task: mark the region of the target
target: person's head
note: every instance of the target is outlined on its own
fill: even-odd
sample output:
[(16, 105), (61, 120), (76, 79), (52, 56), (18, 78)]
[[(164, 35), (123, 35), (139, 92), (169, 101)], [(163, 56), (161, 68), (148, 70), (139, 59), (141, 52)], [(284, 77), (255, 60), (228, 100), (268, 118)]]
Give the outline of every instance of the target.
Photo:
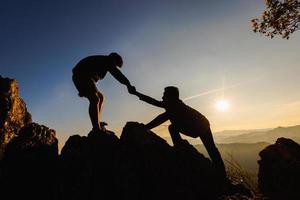
[(120, 68), (122, 67), (123, 63), (122, 57), (118, 54), (114, 52), (113, 51), (110, 55), (109, 53), (109, 56), (112, 60), (114, 64)]
[(164, 102), (174, 102), (179, 100), (179, 89), (177, 87), (171, 86), (166, 87), (164, 89), (164, 93), (162, 98)]

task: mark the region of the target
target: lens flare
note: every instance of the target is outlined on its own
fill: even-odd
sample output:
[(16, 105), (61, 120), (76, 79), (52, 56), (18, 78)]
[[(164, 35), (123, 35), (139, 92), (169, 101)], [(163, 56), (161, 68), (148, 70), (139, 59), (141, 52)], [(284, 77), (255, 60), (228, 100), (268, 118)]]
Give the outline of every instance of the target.
[(217, 104), (215, 105), (217, 110), (221, 112), (225, 112), (228, 111), (229, 107), (230, 109), (230, 105), (228, 101), (223, 99), (224, 100), (219, 100), (215, 103)]

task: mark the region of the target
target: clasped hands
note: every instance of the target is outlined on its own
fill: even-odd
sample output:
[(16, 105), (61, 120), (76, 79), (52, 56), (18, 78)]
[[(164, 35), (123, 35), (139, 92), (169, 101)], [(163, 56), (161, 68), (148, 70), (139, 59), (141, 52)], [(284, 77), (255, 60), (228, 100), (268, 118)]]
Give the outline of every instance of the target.
[(128, 87), (127, 85), (128, 92), (131, 94), (136, 95), (137, 93), (136, 88), (134, 86), (130, 85)]

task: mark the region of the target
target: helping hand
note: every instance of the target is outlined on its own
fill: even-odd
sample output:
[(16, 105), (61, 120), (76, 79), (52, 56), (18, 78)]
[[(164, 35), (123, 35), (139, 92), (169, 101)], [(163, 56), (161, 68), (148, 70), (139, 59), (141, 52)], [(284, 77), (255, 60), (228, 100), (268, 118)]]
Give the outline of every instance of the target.
[(130, 85), (131, 86), (127, 86), (128, 92), (131, 94), (136, 94), (136, 92), (137, 92), (135, 87)]

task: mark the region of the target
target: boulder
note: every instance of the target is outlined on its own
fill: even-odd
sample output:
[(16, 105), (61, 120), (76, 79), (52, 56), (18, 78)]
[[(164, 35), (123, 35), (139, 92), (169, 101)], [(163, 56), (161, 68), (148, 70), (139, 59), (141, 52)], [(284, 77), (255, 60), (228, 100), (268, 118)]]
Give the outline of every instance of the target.
[(116, 194), (115, 191), (114, 176), (116, 168), (115, 163), (116, 158), (115, 154), (119, 146), (119, 140), (115, 134), (109, 131), (104, 131), (96, 132), (92, 131), (86, 136), (73, 135), (67, 141), (61, 152), (60, 161), (60, 179), (59, 184), (61, 184), (59, 193), (60, 199), (115, 199)]
[(44, 159), (46, 160), (50, 158), (57, 157), (58, 155), (58, 141), (56, 137), (56, 133), (55, 130), (49, 128), (43, 125), (40, 125), (36, 123), (30, 123), (22, 128), (19, 132), (18, 136), (12, 139), (5, 149), (4, 159), (14, 159), (21, 156), (27, 156), (29, 153), (31, 158)]
[(259, 154), (261, 158), (258, 162), (259, 164), (259, 168), (258, 181), (260, 190), (262, 191), (264, 195), (273, 199), (300, 199), (300, 192), (299, 188), (300, 184), (300, 145), (292, 140), (285, 138), (278, 138), (276, 143), (268, 146), (263, 150)]
[(7, 144), (2, 162), (2, 168), (3, 172), (1, 189), (7, 194), (9, 194), (9, 199), (53, 199), (56, 194), (57, 167), (58, 155), (58, 142), (55, 136), (55, 131), (44, 126), (34, 123), (30, 123), (22, 128), (19, 132), (18, 136), (14, 138)]
[(2, 158), (5, 147), (18, 133), (20, 129), (24, 126), (28, 124), (32, 121), (30, 113), (27, 110), (26, 105), (21, 98), (19, 94), (18, 84), (16, 80), (7, 78), (0, 77), (0, 159)]
[[(184, 140), (179, 146), (172, 147), (164, 140), (146, 128), (144, 125), (133, 122), (128, 122), (124, 128), (120, 140), (122, 148), (127, 150), (127, 154), (123, 153), (122, 158), (124, 161), (123, 168), (119, 169), (125, 174), (129, 174), (133, 167), (135, 173), (132, 177), (120, 176), (122, 178), (127, 178), (138, 186), (140, 196), (135, 199), (192, 199), (215, 199), (222, 191), (223, 179), (217, 176), (216, 170), (210, 160), (197, 151), (194, 147)], [(116, 183), (121, 184), (117, 188), (130, 190), (130, 186), (126, 184), (130, 181), (123, 180)], [(126, 168), (128, 172), (123, 172)]]

